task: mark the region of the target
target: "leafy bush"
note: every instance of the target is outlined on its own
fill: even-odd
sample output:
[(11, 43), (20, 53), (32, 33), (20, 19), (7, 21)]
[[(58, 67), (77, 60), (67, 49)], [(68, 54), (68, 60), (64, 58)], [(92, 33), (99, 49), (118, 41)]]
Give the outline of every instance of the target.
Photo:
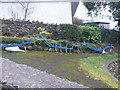
[(120, 32), (118, 31), (113, 30), (101, 29), (101, 38), (102, 42), (111, 43), (111, 44), (115, 44), (119, 43), (119, 40)]
[(52, 34), (48, 32), (43, 28), (39, 27), (39, 28), (36, 29), (39, 31), (39, 34), (48, 34), (46, 35)]
[(43, 40), (36, 40), (35, 43), (36, 45), (46, 47), (47, 45), (46, 46), (47, 43)]
[(82, 40), (80, 41), (84, 42), (97, 43), (101, 41), (101, 35), (100, 28), (96, 27), (84, 26), (79, 26), (79, 30), (81, 37)]
[(65, 47), (67, 44), (67, 47), (72, 47), (74, 45), (72, 43), (65, 40), (59, 40), (58, 43), (58, 45), (62, 44), (60, 45)]
[(58, 26), (57, 33), (59, 35), (55, 35), (58, 36), (55, 38), (61, 39), (65, 39), (69, 41), (76, 41), (74, 42), (78, 41), (85, 42), (97, 43), (101, 41), (101, 35), (100, 28), (96, 27), (84, 26), (80, 26), (68, 24), (61, 24)]
[(23, 40), (26, 42), (30, 42), (31, 39), (30, 38), (26, 38), (14, 37), (2, 37), (2, 39), (0, 39), (0, 43), (4, 43), (9, 44), (16, 43), (17, 44), (22, 43), (22, 39)]
[(78, 29), (77, 25), (65, 24), (60, 24), (57, 29), (57, 35), (58, 33), (57, 38), (60, 39), (65, 39), (69, 41), (79, 41), (79, 36)]
[(9, 43), (7, 44), (16, 43), (21, 43), (22, 41), (22, 39), (18, 38), (5, 38), (5, 37), (1, 39), (2, 41), (0, 42), (5, 43)]

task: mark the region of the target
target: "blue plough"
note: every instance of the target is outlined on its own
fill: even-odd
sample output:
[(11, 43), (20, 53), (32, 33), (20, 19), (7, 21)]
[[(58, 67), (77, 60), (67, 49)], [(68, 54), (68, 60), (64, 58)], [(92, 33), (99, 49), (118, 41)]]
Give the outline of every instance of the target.
[(80, 44), (84, 46), (88, 46), (91, 50), (97, 51), (101, 53), (102, 52), (106, 49), (110, 48), (110, 53), (112, 51), (112, 47), (114, 46), (110, 45), (112, 46), (107, 46), (102, 49), (98, 49), (92, 46), (87, 43), (84, 43), (84, 44), (80, 42), (77, 42)]
[(0, 45), (0, 47), (7, 48), (8, 47), (12, 47), (19, 46), (27, 44), (32, 44), (33, 42), (32, 41), (28, 42), (24, 42), (24, 40), (22, 40), (22, 43), (14, 45)]

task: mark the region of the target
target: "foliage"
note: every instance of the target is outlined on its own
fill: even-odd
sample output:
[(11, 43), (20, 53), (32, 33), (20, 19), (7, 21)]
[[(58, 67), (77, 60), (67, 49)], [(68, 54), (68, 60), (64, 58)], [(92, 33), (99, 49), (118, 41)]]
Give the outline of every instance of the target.
[(45, 41), (43, 40), (36, 40), (35, 43), (35, 45), (45, 47), (47, 46)]
[(58, 45), (64, 46), (64, 48), (67, 44), (67, 47), (72, 47), (74, 45), (72, 43), (65, 40), (59, 40), (58, 43)]
[(39, 28), (36, 29), (39, 30), (39, 34), (48, 34), (46, 35), (52, 34), (48, 32), (43, 28), (39, 27)]
[(91, 57), (82, 59), (81, 58), (79, 62), (80, 68), (80, 69), (84, 70), (86, 73), (90, 73), (88, 75), (93, 78), (97, 80), (100, 80), (110, 86), (114, 88), (117, 88), (118, 87), (118, 83), (111, 75), (106, 72), (105, 71), (103, 68), (105, 63), (108, 61), (112, 60), (113, 59), (118, 58), (118, 55), (116, 54), (114, 55), (104, 55), (95, 57)]
[(120, 1), (118, 2), (111, 2), (107, 4), (110, 6), (110, 12), (112, 13), (113, 17), (115, 20), (116, 21), (118, 21), (118, 26), (120, 26)]
[(61, 24), (58, 26), (57, 33), (58, 35), (56, 36), (60, 39), (65, 39), (69, 41), (79, 41), (79, 35), (77, 25), (65, 24)]
[[(119, 40), (118, 42), (119, 39), (118, 39), (120, 35), (120, 32), (118, 31), (113, 30), (101, 29), (101, 41), (104, 42), (114, 44), (118, 44)], [(105, 38), (105, 36), (106, 36), (106, 37)]]
[(23, 39), (19, 38), (16, 38), (12, 37), (14, 38), (3, 37), (0, 42), (3, 43), (9, 43), (7, 44), (16, 43), (21, 43)]
[(69, 41), (76, 41), (74, 42), (78, 41), (87, 42), (96, 43), (100, 42), (101, 39), (100, 28), (96, 27), (85, 26), (81, 26), (66, 24), (63, 24), (59, 25), (59, 27), (57, 31), (57, 35), (58, 33), (57, 38), (60, 39), (65, 39)]
[(109, 5), (110, 9), (109, 12), (112, 13), (113, 17), (115, 21), (118, 21), (118, 26), (120, 26), (120, 2), (84, 2), (84, 4), (87, 8), (89, 12), (88, 11), (88, 15), (92, 15), (94, 12), (94, 14), (96, 17), (99, 13), (100, 15), (101, 10), (105, 10), (107, 6), (108, 7)]
[(104, 8), (106, 7), (107, 3), (108, 2), (83, 2), (86, 7), (88, 10), (88, 15), (92, 15), (94, 12), (95, 16), (96, 16), (101, 13), (99, 12)]
[(100, 28), (96, 27), (84, 26), (79, 26), (79, 32), (80, 32), (82, 36), (81, 35), (82, 42), (88, 42), (95, 43), (99, 43), (101, 41), (101, 37)]

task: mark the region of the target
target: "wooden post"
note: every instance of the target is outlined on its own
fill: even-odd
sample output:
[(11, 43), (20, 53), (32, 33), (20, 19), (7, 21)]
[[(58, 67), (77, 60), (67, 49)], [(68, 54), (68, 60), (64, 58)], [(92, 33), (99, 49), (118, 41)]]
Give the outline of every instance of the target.
[[(67, 49), (65, 49), (66, 54), (67, 53)], [(66, 48), (68, 45), (69, 44), (66, 44)]]
[(77, 42), (78, 52), (79, 53), (80, 52), (79, 45)]
[[(58, 52), (57, 49), (58, 48), (55, 48), (55, 52)], [(57, 45), (56, 43), (55, 46)]]
[[(62, 49), (60, 47), (60, 53), (62, 53)], [(60, 45), (61, 47), (61, 44)]]
[(71, 49), (69, 51), (72, 55), (71, 50)]

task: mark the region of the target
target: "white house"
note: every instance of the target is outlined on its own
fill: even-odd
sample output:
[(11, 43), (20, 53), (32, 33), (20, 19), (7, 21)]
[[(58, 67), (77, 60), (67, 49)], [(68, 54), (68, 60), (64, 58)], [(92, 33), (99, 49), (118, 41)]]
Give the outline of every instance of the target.
[(32, 21), (32, 20), (36, 21), (37, 20), (41, 22), (48, 23), (60, 24), (61, 23), (67, 23), (72, 24), (72, 18), (75, 13), (77, 6), (78, 6), (79, 0), (77, 0), (78, 2), (72, 2), (72, 0), (71, 1), (70, 3), (70, 0), (28, 0), (30, 1), (26, 0), (3, 0), (1, 1), (0, 2), (0, 16), (1, 20), (3, 18), (7, 19), (11, 18), (18, 19), (23, 19), (25, 15), (25, 11), (24, 7), (29, 1), (29, 4), (26, 19), (28, 20), (28, 19)]

